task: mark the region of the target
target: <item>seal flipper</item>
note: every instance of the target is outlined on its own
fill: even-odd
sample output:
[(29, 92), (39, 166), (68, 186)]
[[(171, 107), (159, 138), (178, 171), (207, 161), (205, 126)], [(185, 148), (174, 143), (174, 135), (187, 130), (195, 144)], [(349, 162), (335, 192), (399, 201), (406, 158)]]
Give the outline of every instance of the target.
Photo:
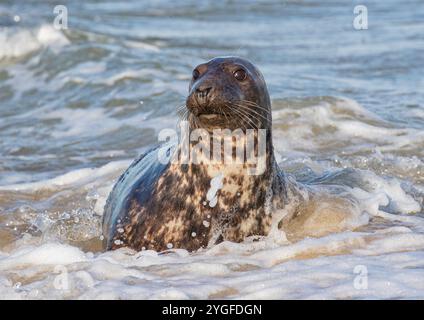
[(128, 199), (137, 187), (137, 196), (140, 203), (146, 202), (152, 195), (153, 188), (155, 183), (158, 179), (166, 170), (169, 166), (169, 163), (164, 163), (159, 160), (159, 152), (164, 150), (171, 155), (175, 150), (176, 144), (168, 142), (164, 144), (159, 145), (145, 153), (135, 160), (125, 172), (120, 177), (109, 195), (104, 209), (103, 220), (103, 247), (107, 250), (111, 249), (113, 239), (117, 222), (125, 218), (128, 211), (129, 202)]

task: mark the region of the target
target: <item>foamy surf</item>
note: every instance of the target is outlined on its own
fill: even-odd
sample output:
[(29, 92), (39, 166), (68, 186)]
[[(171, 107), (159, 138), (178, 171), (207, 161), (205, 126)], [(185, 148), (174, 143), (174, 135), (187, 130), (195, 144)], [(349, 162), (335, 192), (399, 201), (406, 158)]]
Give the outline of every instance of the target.
[(333, 152), (334, 147), (341, 148), (347, 153), (368, 153), (369, 151), (402, 153), (412, 147), (424, 146), (424, 130), (397, 127), (365, 109), (355, 101), (350, 99), (333, 97), (313, 97), (308, 99), (292, 100), (285, 101), (281, 100), (273, 104), (273, 123), (279, 135), (286, 138), (278, 140), (277, 149), (283, 152), (287, 150), (301, 152), (306, 155), (321, 153)]
[[(402, 297), (416, 298), (424, 293), (424, 287), (416, 283), (415, 278), (424, 274), (419, 261), (424, 255), (424, 218), (413, 214), (422, 209), (420, 204), (404, 190), (398, 180), (381, 178), (369, 171), (336, 169), (316, 179), (307, 186), (317, 194), (324, 192), (326, 197), (320, 200), (333, 201), (327, 197), (335, 190), (337, 196), (355, 200), (358, 204), (345, 212), (344, 221), (339, 221), (338, 225), (345, 223), (344, 228), (315, 237), (309, 237), (288, 241), (284, 233), (274, 233), (260, 239), (247, 239), (242, 243), (224, 242), (211, 248), (192, 253), (176, 248), (165, 252), (145, 251), (137, 252), (127, 249), (104, 253), (100, 251), (100, 220), (104, 203), (114, 181), (128, 165), (129, 161), (119, 161), (97, 168), (77, 170), (55, 178), (35, 183), (2, 186), (0, 196), (13, 193), (34, 197), (38, 203), (49, 202), (56, 211), (28, 214), (31, 209), (23, 208), (14, 214), (18, 220), (29, 214), (33, 219), (20, 221), (29, 228), (18, 239), (2, 246), (0, 253), (0, 292), (3, 298), (30, 299), (34, 298), (95, 299), (204, 299), (217, 298), (246, 299), (313, 298), (397, 298), (402, 292)], [(367, 269), (369, 285), (367, 289), (355, 288), (355, 280), (361, 267)], [(63, 200), (73, 193), (80, 212), (63, 211)], [(321, 223), (310, 226), (314, 229), (327, 227)], [(322, 207), (312, 207), (319, 212)]]
[(63, 46), (69, 44), (69, 41), (63, 33), (52, 26), (46, 24), (34, 29), (21, 28), (16, 26), (12, 27), (0, 27), (0, 43), (2, 44), (0, 48), (0, 59), (13, 58), (17, 58), (38, 50), (44, 47), (50, 47), (54, 50), (58, 50)]
[[(207, 251), (190, 254), (183, 250), (170, 250), (164, 254), (151, 251), (134, 252), (125, 249), (104, 253), (84, 253), (78, 248), (56, 243), (26, 245), (13, 254), (1, 254), (0, 263), (2, 274), (0, 281), (0, 292), (3, 298), (15, 298), (24, 299), (33, 298), (130, 299), (204, 299), (219, 298), (242, 299), (274, 299), (371, 298), (417, 298), (423, 294), (424, 286), (418, 279), (424, 275), (422, 262), (424, 245), (424, 236), (405, 228), (386, 228), (373, 233), (342, 233), (318, 239), (306, 239), (294, 244), (289, 244), (275, 248), (252, 248), (247, 244), (223, 243)], [(367, 270), (368, 288), (355, 286), (359, 270)]]
[[(33, 299), (53, 298), (64, 299), (112, 298), (145, 299), (177, 298), (340, 299), (423, 298), (424, 144), (422, 37), (423, 29), (422, 18), (416, 9), (422, 4), (416, 0), (400, 5), (396, 0), (387, 0), (369, 10), (370, 29), (358, 31), (352, 27), (353, 7), (337, 1), (303, 2), (295, 1), (235, 2), (199, 4), (196, 0), (155, 2), (128, 0), (125, 5), (99, 1), (95, 3), (75, 0), (66, 4), (69, 15), (67, 30), (54, 30), (54, 3), (47, 1), (5, 1), (0, 7), (0, 298)], [(288, 210), (276, 213), (272, 231), (268, 237), (252, 237), (241, 243), (225, 242), (194, 253), (174, 248), (165, 252), (120, 250), (106, 253), (101, 251), (101, 222), (104, 204), (114, 182), (136, 156), (156, 143), (158, 131), (164, 128), (175, 128), (177, 107), (184, 103), (194, 65), (219, 55), (238, 55), (252, 60), (263, 72), (273, 101), (274, 141), (279, 163), (295, 185), (306, 186), (305, 198), (314, 193), (316, 201), (308, 205), (308, 218), (284, 233), (278, 229), (278, 220), (288, 214)]]
[[(218, 245), (192, 253), (176, 248), (161, 253), (152, 251), (135, 252), (127, 249), (101, 253), (101, 217), (106, 199), (116, 179), (129, 164), (130, 160), (114, 161), (97, 168), (78, 169), (50, 179), (35, 182), (4, 185), (0, 187), (0, 197), (5, 215), (1, 216), (0, 292), (4, 298), (145, 299), (255, 298), (259, 299), (302, 298), (416, 298), (424, 293), (424, 288), (416, 283), (415, 278), (422, 275), (420, 260), (424, 254), (423, 191), (419, 184), (413, 185), (406, 183), (405, 178), (421, 181), (413, 170), (422, 170), (419, 158), (408, 160), (379, 152), (373, 154), (384, 163), (391, 158), (391, 172), (403, 172), (399, 177), (377, 175), (371, 166), (349, 168), (357, 156), (356, 151), (349, 149), (348, 142), (353, 136), (351, 131), (343, 131), (345, 121), (365, 130), (370, 126), (385, 133), (384, 140), (374, 139), (376, 147), (393, 139), (395, 143), (399, 131), (352, 101), (344, 99), (319, 98), (312, 101), (304, 100), (301, 106), (280, 104), (277, 100), (274, 115), (278, 150), (288, 156), (280, 159), (280, 164), (289, 174), (292, 187), (304, 190), (303, 199), (313, 199), (305, 205), (306, 218), (286, 233), (277, 230), (278, 221), (289, 212), (275, 213), (273, 230), (268, 237), (248, 239), (241, 243), (224, 242)], [(316, 162), (310, 155), (322, 151), (320, 140), (331, 144), (332, 135), (326, 134), (328, 125), (346, 134), (346, 157)], [(357, 277), (365, 271), (369, 282), (366, 290), (355, 284)], [(413, 129), (402, 129), (404, 134), (417, 137), (421, 134)], [(15, 205), (19, 199), (31, 199), (31, 205)], [(316, 144), (309, 145), (310, 138), (319, 139)], [(314, 125), (319, 126), (318, 132), (309, 131)], [(358, 139), (365, 139), (368, 133), (362, 132)]]

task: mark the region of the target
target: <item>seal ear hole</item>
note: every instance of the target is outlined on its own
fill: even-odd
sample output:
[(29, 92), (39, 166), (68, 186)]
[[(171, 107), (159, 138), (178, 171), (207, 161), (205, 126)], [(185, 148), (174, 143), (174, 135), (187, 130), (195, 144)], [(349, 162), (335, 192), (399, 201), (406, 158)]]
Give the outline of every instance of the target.
[(196, 69), (194, 69), (192, 73), (192, 76), (194, 80), (198, 79), (200, 75), (200, 72)]
[(242, 81), (246, 79), (247, 75), (245, 70), (241, 69), (237, 69), (233, 74), (235, 78), (239, 81)]

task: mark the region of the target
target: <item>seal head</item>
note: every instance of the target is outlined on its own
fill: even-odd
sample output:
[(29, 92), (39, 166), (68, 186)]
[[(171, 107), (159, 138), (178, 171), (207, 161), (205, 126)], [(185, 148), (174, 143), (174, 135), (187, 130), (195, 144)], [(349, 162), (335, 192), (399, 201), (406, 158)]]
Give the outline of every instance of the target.
[(194, 127), (211, 128), (227, 128), (231, 129), (240, 128), (244, 129), (249, 128), (253, 129), (262, 128), (270, 129), (271, 125), (271, 106), (268, 92), (265, 81), (260, 71), (250, 62), (245, 59), (237, 57), (219, 57), (197, 66), (193, 71), (192, 78), (189, 87), (189, 94), (186, 101), (186, 105), (190, 113), (194, 116), (191, 120)]

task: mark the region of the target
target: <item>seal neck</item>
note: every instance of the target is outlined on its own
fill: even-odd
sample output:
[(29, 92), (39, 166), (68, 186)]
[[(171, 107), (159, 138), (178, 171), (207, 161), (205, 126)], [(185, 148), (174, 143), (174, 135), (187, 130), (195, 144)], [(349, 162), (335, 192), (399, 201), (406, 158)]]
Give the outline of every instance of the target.
[(272, 172), (275, 168), (274, 164), (275, 160), (273, 150), (272, 135), (270, 130), (264, 129), (248, 129), (244, 130), (240, 129), (233, 130), (227, 129), (216, 129), (211, 131), (201, 128), (191, 130), (188, 127), (187, 130), (182, 130), (180, 142), (178, 148), (178, 159), (179, 163), (185, 165), (189, 164), (207, 166), (211, 166), (225, 170), (226, 167), (238, 168), (241, 175), (241, 170), (246, 170), (246, 175), (261, 175)]

